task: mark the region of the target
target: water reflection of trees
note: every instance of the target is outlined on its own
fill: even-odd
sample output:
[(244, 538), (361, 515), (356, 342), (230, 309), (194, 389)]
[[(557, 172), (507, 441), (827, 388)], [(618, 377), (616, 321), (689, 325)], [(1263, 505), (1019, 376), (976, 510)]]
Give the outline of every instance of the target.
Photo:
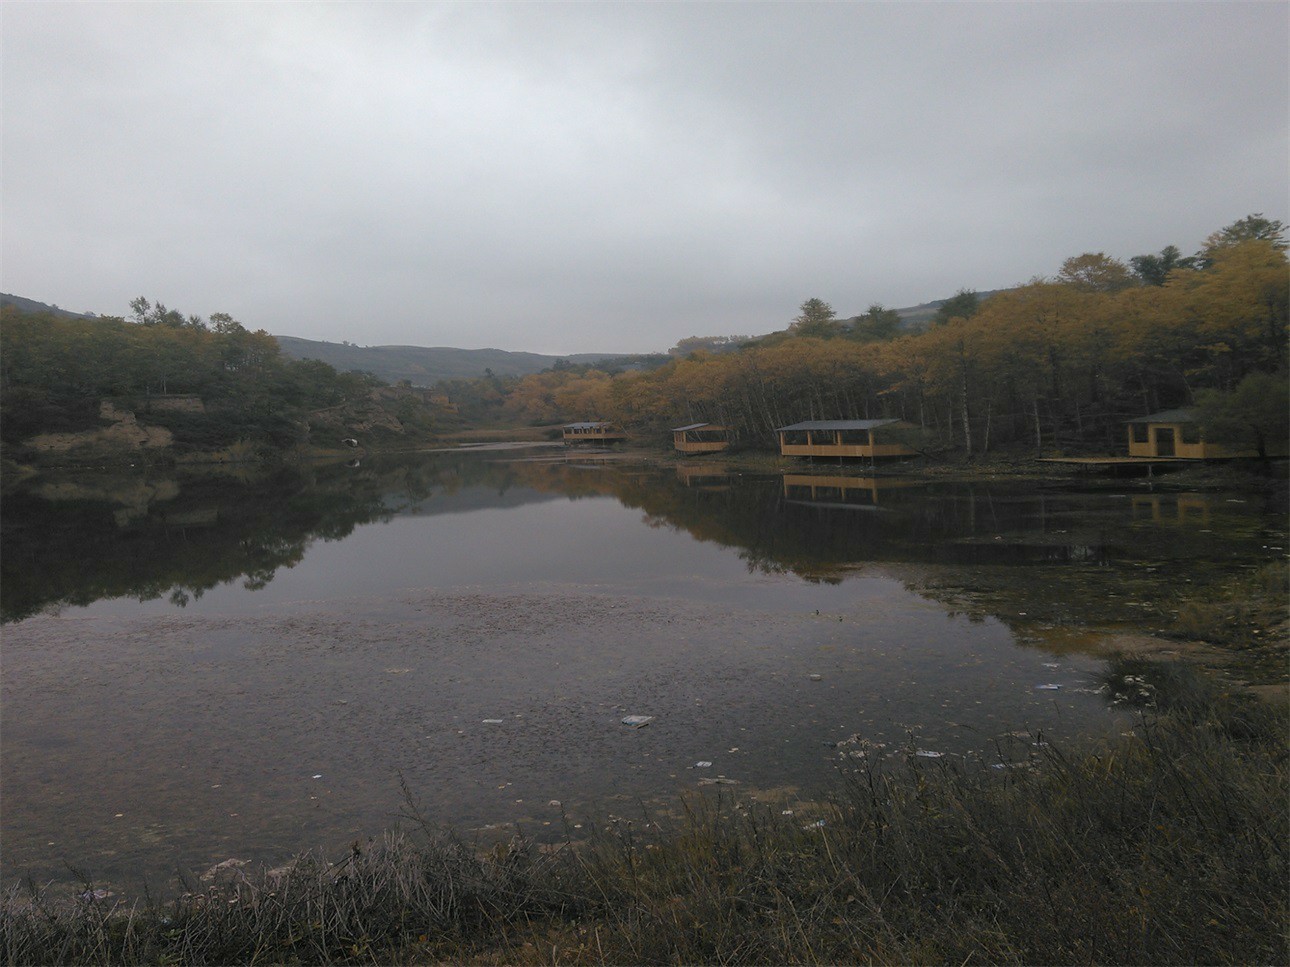
[(456, 491), (474, 481), (496, 483), (494, 469), (477, 461), (420, 458), (367, 461), (358, 469), (338, 462), (237, 473), (171, 471), (167, 477), (92, 475), (38, 480), (5, 494), (0, 526), (0, 621), (12, 622), (51, 608), (87, 605), (104, 598), (167, 599), (181, 607), (217, 586), (238, 581), (250, 591), (266, 587), (280, 569), (298, 565), (313, 542), (344, 539), (359, 525), (389, 518), (437, 493)]
[(949, 607), (971, 613), (1048, 613), (1055, 621), (1082, 620), (1091, 615), (1141, 619), (1141, 600), (1167, 600), (1178, 581), (1244, 559), (1262, 518), (1256, 514), (1234, 515), (1202, 495), (1152, 496), (1153, 503), (1014, 486), (983, 486), (797, 473), (785, 477), (723, 474), (715, 467), (693, 475), (576, 459), (497, 460), (465, 453), (367, 459), (361, 467), (322, 463), (255, 473), (47, 480), (6, 495), (0, 526), (1, 619), (15, 621), (44, 609), (114, 597), (167, 598), (180, 607), (220, 584), (238, 581), (253, 591), (270, 583), (279, 570), (300, 563), (313, 541), (344, 539), (356, 526), (405, 514), (428, 514), (508, 506), (540, 499), (610, 497), (641, 512), (648, 526), (672, 529), (729, 549), (757, 573), (795, 573), (807, 581), (836, 583), (859, 568), (877, 565)]

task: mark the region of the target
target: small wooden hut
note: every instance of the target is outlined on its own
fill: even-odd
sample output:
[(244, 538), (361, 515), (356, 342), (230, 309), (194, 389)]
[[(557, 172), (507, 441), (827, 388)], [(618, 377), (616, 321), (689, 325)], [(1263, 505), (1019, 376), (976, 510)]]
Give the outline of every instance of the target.
[(1128, 456), (1160, 459), (1227, 459), (1237, 457), (1258, 456), (1254, 450), (1237, 450), (1206, 441), (1201, 425), (1197, 422), (1194, 411), (1183, 409), (1172, 409), (1127, 421), (1128, 433)]
[(597, 422), (579, 422), (563, 425), (562, 430), (563, 441), (567, 444), (572, 443), (602, 443), (619, 442), (626, 439), (626, 435), (613, 424), (606, 421)]
[(851, 457), (872, 459), (882, 457), (905, 457), (917, 455), (917, 451), (897, 438), (899, 433), (916, 429), (913, 425), (897, 419), (808, 421), (777, 428), (781, 455), (812, 457)]
[(678, 452), (686, 454), (718, 452), (727, 449), (729, 445), (726, 427), (710, 423), (696, 423), (672, 429), (674, 448)]

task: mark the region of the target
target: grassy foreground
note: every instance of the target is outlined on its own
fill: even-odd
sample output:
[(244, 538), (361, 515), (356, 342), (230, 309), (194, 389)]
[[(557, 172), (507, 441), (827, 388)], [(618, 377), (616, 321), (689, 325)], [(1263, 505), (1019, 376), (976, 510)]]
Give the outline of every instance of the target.
[(581, 842), (543, 849), (519, 838), (487, 856), (424, 825), (355, 848), (337, 864), (304, 855), (286, 872), (243, 878), (171, 901), (125, 906), (92, 896), (61, 904), (31, 888), (11, 892), (0, 907), (0, 961), (13, 964), (508, 963), (1289, 963), (1287, 722), (1284, 711), (1228, 693), (1184, 666), (1125, 661), (1113, 664), (1108, 683), (1121, 700), (1142, 706), (1133, 730), (1104, 747), (1069, 753), (1041, 746), (1035, 759), (985, 767), (925, 759), (849, 773), (826, 808), (810, 820), (722, 797), (692, 799), (685, 818), (668, 829), (650, 818), (608, 825)]

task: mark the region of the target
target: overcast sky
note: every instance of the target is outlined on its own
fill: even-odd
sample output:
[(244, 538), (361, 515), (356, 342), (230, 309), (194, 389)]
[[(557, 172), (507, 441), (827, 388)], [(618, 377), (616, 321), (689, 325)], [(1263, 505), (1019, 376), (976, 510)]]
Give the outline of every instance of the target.
[(753, 334), (784, 328), (807, 297), (822, 298), (847, 317), (878, 301), (894, 308), (1053, 274), (1067, 256), (1098, 250), (1123, 259), (1174, 244), (1189, 254), (1214, 230), (1255, 211), (1287, 221), (1290, 10), (1288, 3), (497, 4), (3, 3), (3, 291), (74, 309), (122, 315), (140, 293), (187, 313), (229, 312), (252, 329), (336, 341), (568, 353), (662, 351), (686, 335)]

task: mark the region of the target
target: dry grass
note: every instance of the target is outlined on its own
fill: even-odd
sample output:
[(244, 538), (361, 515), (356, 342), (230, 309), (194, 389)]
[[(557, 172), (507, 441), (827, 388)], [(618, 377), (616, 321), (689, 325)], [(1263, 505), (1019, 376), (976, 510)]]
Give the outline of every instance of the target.
[(1133, 734), (1078, 754), (1040, 747), (1036, 758), (986, 768), (911, 758), (894, 768), (864, 768), (849, 775), (826, 808), (811, 820), (725, 797), (692, 799), (683, 821), (667, 827), (646, 816), (601, 827), (587, 840), (547, 850), (519, 839), (484, 856), (427, 826), (357, 847), (336, 865), (307, 855), (279, 876), (262, 875), (173, 900), (122, 908), (89, 898), (62, 907), (38, 891), (14, 892), (0, 911), (0, 955), (6, 963), (454, 963), (601, 964), (688, 963), (1283, 963), (1288, 961), (1286, 718), (1273, 708), (1226, 694), (1185, 667), (1125, 661), (1113, 665), (1108, 682), (1122, 701), (1143, 707)]

